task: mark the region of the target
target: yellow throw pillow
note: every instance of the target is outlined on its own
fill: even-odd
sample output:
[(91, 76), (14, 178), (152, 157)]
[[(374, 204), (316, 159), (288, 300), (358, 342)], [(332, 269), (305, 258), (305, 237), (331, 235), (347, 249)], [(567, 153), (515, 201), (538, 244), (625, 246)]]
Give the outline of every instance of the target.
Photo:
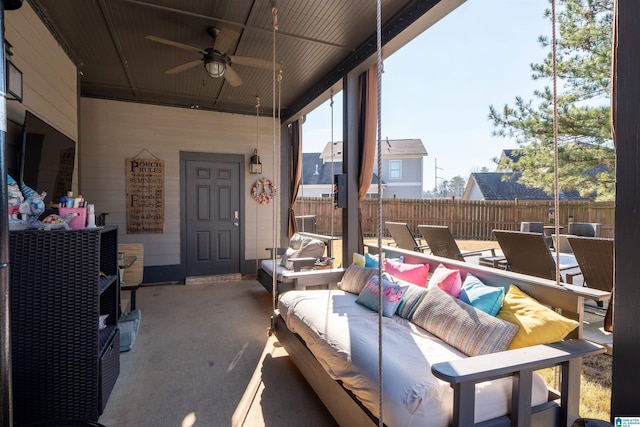
[(579, 325), (576, 321), (564, 317), (530, 297), (515, 285), (511, 285), (504, 299), (502, 307), (496, 317), (517, 325), (519, 329), (508, 349), (520, 348), (540, 344), (552, 343), (562, 340), (574, 329)]
[(366, 263), (365, 257), (364, 255), (357, 253), (353, 253), (353, 255), (352, 264), (357, 266), (364, 267), (365, 267), (365, 261)]

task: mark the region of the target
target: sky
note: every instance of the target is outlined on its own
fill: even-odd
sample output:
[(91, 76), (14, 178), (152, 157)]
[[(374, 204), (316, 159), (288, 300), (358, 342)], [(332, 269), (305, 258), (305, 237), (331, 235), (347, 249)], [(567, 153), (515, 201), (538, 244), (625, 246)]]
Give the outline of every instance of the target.
[[(503, 149), (518, 147), (513, 140), (491, 135), (495, 128), (488, 118), (490, 104), (501, 110), (505, 104), (514, 105), (516, 96), (532, 100), (534, 90), (550, 85), (550, 81), (532, 81), (530, 63), (540, 63), (546, 54), (538, 42), (539, 35), (551, 36), (551, 24), (544, 16), (544, 10), (550, 6), (548, 0), (467, 0), (461, 6), (385, 60), (382, 81), (382, 139), (421, 139), (428, 153), (423, 165), (425, 190), (433, 189), (436, 176), (436, 161), (438, 181), (459, 175), (465, 178), (483, 166), (495, 171), (495, 164), (492, 159), (498, 157)], [(331, 109), (327, 101), (308, 115), (303, 127), (303, 152), (320, 152), (331, 139)], [(342, 140), (342, 93), (334, 94), (333, 121), (333, 141)]]

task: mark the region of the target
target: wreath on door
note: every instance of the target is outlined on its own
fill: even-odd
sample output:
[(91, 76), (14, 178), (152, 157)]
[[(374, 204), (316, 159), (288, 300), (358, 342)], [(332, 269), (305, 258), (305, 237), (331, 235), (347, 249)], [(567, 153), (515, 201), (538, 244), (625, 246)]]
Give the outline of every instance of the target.
[(275, 187), (269, 179), (265, 178), (261, 178), (255, 181), (251, 189), (251, 194), (252, 198), (260, 204), (265, 205), (270, 203), (275, 196), (277, 192)]

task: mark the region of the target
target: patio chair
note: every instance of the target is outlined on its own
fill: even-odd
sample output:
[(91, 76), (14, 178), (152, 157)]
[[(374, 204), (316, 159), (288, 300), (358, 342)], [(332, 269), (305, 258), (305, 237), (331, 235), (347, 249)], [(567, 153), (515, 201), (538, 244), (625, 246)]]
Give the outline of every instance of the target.
[(420, 243), (416, 240), (407, 223), (393, 222), (385, 222), (386, 227), (394, 240), (398, 248), (415, 251), (423, 252), (429, 247)]
[(544, 223), (542, 222), (521, 222), (520, 225), (520, 231), (522, 232), (526, 232), (543, 233), (544, 231)]
[[(581, 273), (583, 277), (585, 286), (613, 293), (614, 275), (613, 267), (614, 263), (614, 239), (577, 236), (568, 236), (568, 240), (580, 268)], [(612, 317), (613, 295), (611, 295), (605, 317), (605, 330), (610, 332), (613, 330)]]
[[(492, 230), (499, 244), (508, 263), (510, 270), (519, 273), (543, 278), (551, 280), (555, 280), (556, 263), (553, 254), (549, 249), (542, 233), (522, 232), (506, 230)], [(560, 270), (566, 273), (577, 272), (578, 268), (577, 264), (572, 256), (567, 254), (561, 254), (561, 261)]]
[(482, 256), (485, 252), (490, 252), (492, 257), (496, 257), (494, 248), (489, 248), (472, 251), (461, 252), (448, 226), (424, 225), (418, 225), (418, 230), (426, 242), (433, 255), (461, 261), (465, 261), (465, 257), (478, 256)]
[(561, 234), (557, 235), (553, 233), (551, 236), (553, 240), (553, 246), (556, 251), (563, 253), (569, 254), (573, 253), (570, 245), (568, 241), (569, 235), (565, 234)]
[[(328, 258), (332, 258), (332, 242), (340, 238), (312, 233), (296, 232), (289, 241), (289, 247), (265, 248), (270, 254), (269, 258), (261, 261), (257, 274), (258, 281), (271, 293), (273, 289), (273, 275), (276, 275), (277, 294), (312, 283), (312, 278), (308, 273), (313, 272), (318, 258), (324, 258), (325, 253)], [(275, 265), (273, 259), (274, 250), (276, 256)]]
[(551, 248), (553, 243), (551, 236), (551, 232), (545, 230), (544, 222), (520, 222), (520, 231), (525, 232), (540, 233), (544, 235), (544, 239), (548, 247)]
[(601, 229), (601, 223), (584, 223), (570, 222), (568, 225), (568, 234), (570, 235), (590, 237), (599, 237)]

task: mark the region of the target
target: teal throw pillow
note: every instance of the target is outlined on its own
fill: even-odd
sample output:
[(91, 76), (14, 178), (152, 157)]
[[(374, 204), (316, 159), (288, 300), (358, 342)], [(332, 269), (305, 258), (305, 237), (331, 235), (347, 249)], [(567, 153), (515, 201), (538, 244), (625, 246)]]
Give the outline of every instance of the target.
[[(367, 253), (365, 253), (365, 267), (368, 268), (378, 268), (380, 258), (379, 254), (374, 255)], [(384, 253), (382, 256), (383, 260), (384, 258)]]
[(491, 286), (486, 285), (476, 277), (470, 273), (468, 273), (463, 284), (458, 298), (462, 301), (492, 316), (496, 316), (502, 306), (504, 298), (505, 292), (504, 288)]

